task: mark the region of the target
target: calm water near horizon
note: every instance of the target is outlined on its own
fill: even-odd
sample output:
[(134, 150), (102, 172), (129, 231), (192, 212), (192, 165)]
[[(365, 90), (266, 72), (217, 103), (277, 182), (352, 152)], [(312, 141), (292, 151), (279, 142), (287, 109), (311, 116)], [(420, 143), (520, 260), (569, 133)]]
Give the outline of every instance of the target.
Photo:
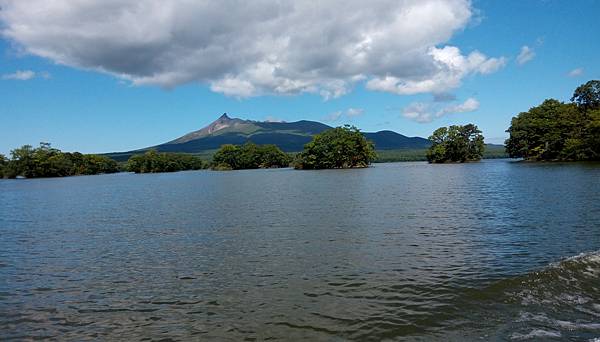
[(504, 160), (486, 160), (477, 164), (431, 165), (421, 162), (377, 164), (368, 169), (311, 171), (284, 169), (221, 172), (203, 171), (140, 175), (122, 174), (46, 179), (0, 180), (0, 340), (47, 338), (59, 340), (305, 340), (309, 341), (452, 340), (562, 340), (593, 341), (600, 336), (600, 163), (521, 163)]

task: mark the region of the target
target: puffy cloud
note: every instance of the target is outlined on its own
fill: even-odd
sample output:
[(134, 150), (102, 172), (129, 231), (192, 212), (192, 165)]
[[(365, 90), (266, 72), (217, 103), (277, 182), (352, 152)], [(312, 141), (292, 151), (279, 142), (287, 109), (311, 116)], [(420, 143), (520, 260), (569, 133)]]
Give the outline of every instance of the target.
[(409, 105), (403, 109), (402, 115), (406, 118), (421, 123), (428, 123), (432, 121), (436, 118), (439, 118), (448, 114), (457, 113), (473, 112), (479, 108), (480, 104), (475, 98), (469, 98), (462, 103), (449, 105), (440, 107), (430, 103), (416, 102)]
[(374, 90), (386, 91), (403, 95), (408, 95), (431, 92), (432, 93), (443, 93), (460, 86), (461, 80), (466, 76), (470, 74), (487, 74), (495, 72), (506, 64), (506, 60), (504, 57), (498, 58), (489, 58), (476, 50), (465, 57), (457, 47), (449, 46), (442, 48), (437, 48), (433, 47), (429, 49), (427, 54), (431, 57), (434, 64), (434, 72), (419, 78), (404, 78), (391, 75), (387, 75), (383, 77), (375, 77), (367, 82), (367, 88)]
[(458, 113), (471, 112), (477, 110), (481, 104), (474, 98), (469, 98), (462, 103), (455, 105), (447, 106), (437, 113), (438, 117), (451, 113)]
[(34, 71), (28, 70), (18, 70), (13, 73), (7, 74), (2, 75), (2, 79), (7, 80), (18, 80), (23, 81), (32, 79), (36, 77), (36, 73)]
[(404, 109), (402, 114), (405, 118), (421, 123), (427, 123), (433, 121), (433, 115), (430, 110), (430, 105), (426, 103), (418, 102), (414, 102), (416, 103), (412, 103), (405, 108)]
[(490, 58), (477, 51), (464, 55), (457, 47), (444, 45), (456, 32), (466, 28), (474, 13), (469, 0), (373, 0), (366, 6), (361, 0), (336, 0), (283, 2), (264, 0), (249, 1), (231, 0), (220, 1), (156, 0), (138, 1), (116, 0), (95, 1), (91, 0), (32, 0), (24, 1), (0, 0), (0, 16), (2, 35), (27, 52), (69, 66), (108, 73), (137, 85), (155, 85), (171, 87), (193, 82), (207, 83), (212, 90), (231, 96), (246, 97), (267, 94), (294, 94), (306, 92), (318, 94), (327, 99), (341, 96), (349, 92), (358, 81), (365, 81), (369, 89), (404, 94), (429, 92), (442, 93), (458, 87), (464, 77), (470, 74), (488, 74), (505, 65), (505, 58)]
[(345, 111), (339, 111), (333, 112), (327, 115), (324, 119), (326, 121), (330, 122), (334, 122), (339, 120), (343, 118), (349, 119), (360, 116), (364, 113), (364, 109), (360, 108), (349, 108)]
[(519, 65), (523, 65), (530, 61), (536, 56), (535, 51), (531, 48), (527, 46), (522, 46), (522, 47), (518, 56), (517, 57), (517, 62)]
[(567, 75), (570, 77), (578, 77), (583, 75), (584, 71), (584, 69), (582, 68), (578, 68), (571, 70)]

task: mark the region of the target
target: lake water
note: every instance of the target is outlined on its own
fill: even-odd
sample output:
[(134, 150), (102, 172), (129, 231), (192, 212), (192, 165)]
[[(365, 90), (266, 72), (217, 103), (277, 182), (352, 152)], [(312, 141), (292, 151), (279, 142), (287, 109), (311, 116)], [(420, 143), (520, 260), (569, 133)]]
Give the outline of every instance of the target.
[(143, 175), (123, 174), (47, 179), (0, 181), (0, 340), (46, 338), (61, 340), (305, 340), (309, 341), (452, 340), (596, 340), (600, 335), (600, 164), (537, 164), (494, 160), (460, 165), (429, 165), (422, 162), (379, 164), (367, 169), (315, 171), (297, 171), (288, 169), (221, 172), (203, 171)]

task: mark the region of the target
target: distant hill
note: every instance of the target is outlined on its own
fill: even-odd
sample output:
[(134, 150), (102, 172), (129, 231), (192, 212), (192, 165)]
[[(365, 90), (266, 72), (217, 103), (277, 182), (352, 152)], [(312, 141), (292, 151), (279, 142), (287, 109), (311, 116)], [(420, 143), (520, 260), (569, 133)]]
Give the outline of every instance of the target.
[[(263, 122), (231, 118), (227, 114), (223, 115), (209, 125), (199, 130), (191, 132), (166, 143), (137, 150), (122, 152), (109, 153), (108, 156), (119, 161), (127, 160), (131, 155), (145, 152), (150, 149), (154, 149), (160, 152), (179, 152), (199, 154), (218, 149), (224, 144), (242, 144), (249, 141), (259, 144), (274, 144), (284, 151), (289, 152), (298, 152), (303, 150), (303, 146), (311, 140), (313, 135), (320, 133), (333, 127), (318, 122), (304, 120), (293, 122)], [(392, 131), (386, 130), (372, 133), (363, 133), (367, 138), (374, 142), (376, 150), (383, 150), (424, 149), (430, 146), (429, 140), (419, 137), (408, 137)]]

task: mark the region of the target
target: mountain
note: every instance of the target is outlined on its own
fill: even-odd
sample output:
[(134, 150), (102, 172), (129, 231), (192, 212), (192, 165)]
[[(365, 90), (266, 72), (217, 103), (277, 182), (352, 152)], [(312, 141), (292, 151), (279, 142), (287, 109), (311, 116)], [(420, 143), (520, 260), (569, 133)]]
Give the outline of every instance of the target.
[[(259, 144), (274, 144), (284, 151), (289, 152), (295, 152), (302, 151), (304, 145), (310, 141), (313, 135), (320, 133), (333, 127), (318, 122), (304, 120), (293, 122), (263, 122), (231, 118), (227, 114), (223, 115), (209, 125), (199, 130), (191, 132), (171, 141), (159, 145), (132, 151), (112, 153), (106, 154), (119, 161), (126, 160), (132, 155), (152, 149), (163, 152), (203, 153), (220, 148), (224, 144), (242, 144), (249, 141)], [(364, 132), (366, 138), (374, 142), (376, 150), (421, 149), (429, 147), (430, 143), (427, 139), (416, 137), (408, 137), (388, 130), (371, 133)]]

